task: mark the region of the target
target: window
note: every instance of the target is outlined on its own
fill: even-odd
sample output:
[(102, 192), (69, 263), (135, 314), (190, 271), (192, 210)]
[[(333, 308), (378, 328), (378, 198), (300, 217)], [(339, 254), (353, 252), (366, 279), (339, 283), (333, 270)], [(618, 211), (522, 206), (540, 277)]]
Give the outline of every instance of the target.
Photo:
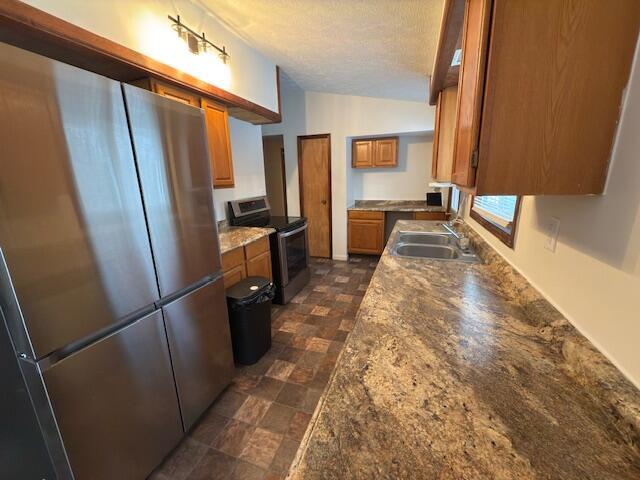
[(517, 196), (478, 196), (473, 198), (473, 202), (470, 214), (471, 217), (492, 233), (508, 246), (512, 248), (514, 244), (515, 228), (519, 211), (521, 197)]
[(458, 190), (455, 186), (451, 188), (450, 193), (450, 206), (451, 210), (458, 212), (459, 207), (460, 195), (460, 190)]

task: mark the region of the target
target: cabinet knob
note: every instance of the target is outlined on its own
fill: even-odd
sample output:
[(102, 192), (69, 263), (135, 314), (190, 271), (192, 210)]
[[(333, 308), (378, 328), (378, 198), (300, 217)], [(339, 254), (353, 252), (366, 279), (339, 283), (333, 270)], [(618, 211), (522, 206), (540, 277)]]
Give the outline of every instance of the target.
[(321, 204), (324, 205), (328, 204), (327, 203), (327, 200), (321, 200)]

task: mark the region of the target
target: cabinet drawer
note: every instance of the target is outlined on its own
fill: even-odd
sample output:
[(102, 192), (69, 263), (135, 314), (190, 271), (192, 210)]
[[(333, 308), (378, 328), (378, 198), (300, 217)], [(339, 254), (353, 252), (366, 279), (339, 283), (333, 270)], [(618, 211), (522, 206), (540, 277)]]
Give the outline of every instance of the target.
[(435, 212), (419, 211), (414, 213), (414, 220), (428, 220), (437, 221), (446, 219), (446, 212)]
[(266, 251), (259, 255), (252, 258), (248, 258), (246, 265), (247, 272), (247, 276), (258, 276), (267, 278), (272, 281), (271, 256), (270, 251)]
[(245, 266), (246, 265), (242, 264), (231, 269), (223, 272), (223, 278), (224, 288), (227, 289), (231, 287), (239, 282), (246, 277)]
[(348, 211), (348, 219), (357, 219), (380, 220), (384, 220), (384, 212), (380, 211), (369, 211), (353, 210)]
[(222, 255), (222, 268), (225, 272), (243, 264), (245, 259), (244, 255), (244, 251), (242, 247), (238, 247), (223, 254)]
[(269, 244), (269, 240), (267, 236), (264, 236), (259, 239), (254, 241), (250, 243), (245, 246), (246, 259), (250, 259), (270, 250)]

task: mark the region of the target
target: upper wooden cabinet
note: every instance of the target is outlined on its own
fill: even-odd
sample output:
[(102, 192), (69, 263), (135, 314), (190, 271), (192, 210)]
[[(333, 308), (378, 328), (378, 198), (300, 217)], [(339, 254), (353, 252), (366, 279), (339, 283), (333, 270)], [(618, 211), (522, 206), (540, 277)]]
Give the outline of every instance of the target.
[(210, 100), (153, 79), (142, 79), (131, 83), (144, 88), (149, 89), (155, 93), (195, 107), (201, 107), (204, 111), (212, 174), (213, 188), (234, 187), (234, 174), (228, 124), (228, 112), (226, 107)]
[(447, 88), (440, 92), (437, 103), (433, 146), (432, 165), (432, 179), (441, 182), (452, 182), (454, 140), (456, 121), (457, 95), (457, 86)]
[(374, 140), (352, 140), (352, 168), (370, 168), (374, 166)]
[(159, 82), (154, 79), (150, 79), (151, 90), (155, 93), (192, 106), (200, 107), (200, 99), (198, 96), (175, 87)]
[(358, 168), (389, 167), (396, 167), (398, 163), (398, 137), (386, 137), (384, 138), (354, 139), (352, 142), (352, 168)]
[[(461, 11), (460, 5), (465, 4), (461, 32), (443, 25), (441, 33), (455, 37), (461, 35), (462, 58), (457, 87), (458, 92), (454, 142), (452, 181), (478, 195), (598, 194), (603, 191), (625, 87), (628, 81), (640, 23), (640, 3), (635, 0), (604, 2), (589, 0), (558, 0), (551, 2), (500, 0), (446, 0), (445, 13)], [(450, 45), (456, 42), (440, 40), (439, 45)], [(454, 25), (457, 20), (449, 15), (447, 21)], [(443, 85), (443, 81), (432, 80), (432, 85)], [(451, 57), (439, 59), (444, 66)]]
[(228, 115), (226, 107), (202, 98), (201, 105), (204, 110), (212, 169), (213, 185), (218, 188), (234, 186), (234, 174), (228, 124)]

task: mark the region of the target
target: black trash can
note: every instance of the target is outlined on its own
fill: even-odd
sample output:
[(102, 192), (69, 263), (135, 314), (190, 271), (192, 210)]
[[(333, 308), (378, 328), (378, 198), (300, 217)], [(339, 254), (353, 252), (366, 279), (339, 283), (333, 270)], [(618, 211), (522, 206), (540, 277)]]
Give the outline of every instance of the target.
[(266, 278), (254, 276), (245, 278), (226, 291), (234, 358), (237, 363), (247, 365), (255, 364), (271, 347), (271, 306), (275, 293), (275, 285)]

